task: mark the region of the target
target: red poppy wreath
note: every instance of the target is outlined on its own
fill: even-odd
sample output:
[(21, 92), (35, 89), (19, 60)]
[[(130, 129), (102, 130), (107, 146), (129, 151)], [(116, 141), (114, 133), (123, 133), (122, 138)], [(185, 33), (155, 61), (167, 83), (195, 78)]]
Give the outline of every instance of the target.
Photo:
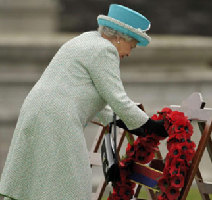
[[(169, 136), (167, 142), (168, 155), (166, 155), (164, 168), (161, 176), (157, 183), (160, 190), (160, 194), (158, 196), (158, 200), (174, 200), (178, 199), (181, 190), (184, 185), (184, 178), (186, 175), (192, 160), (193, 156), (195, 152), (195, 143), (191, 141), (191, 137), (193, 133), (193, 128), (190, 122), (183, 112), (173, 111), (169, 108), (163, 108), (161, 112), (150, 117), (155, 120), (164, 120), (164, 126)], [(133, 198), (134, 193), (134, 189), (136, 185), (129, 177), (133, 174), (133, 163), (146, 164), (153, 160), (155, 156), (155, 152), (158, 151), (158, 146), (161, 140), (165, 139), (157, 136), (153, 133), (148, 133), (145, 137), (139, 136), (134, 142), (128, 138), (128, 145), (126, 149), (126, 156), (119, 162), (120, 170), (120, 181), (113, 184), (113, 191), (108, 198), (108, 200), (128, 200)]]

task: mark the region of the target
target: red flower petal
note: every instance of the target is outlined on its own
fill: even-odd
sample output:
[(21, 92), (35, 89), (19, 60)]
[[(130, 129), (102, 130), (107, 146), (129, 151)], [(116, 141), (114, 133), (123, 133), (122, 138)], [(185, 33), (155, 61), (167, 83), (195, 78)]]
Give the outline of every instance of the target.
[(172, 176), (171, 181), (171, 186), (178, 188), (182, 188), (184, 185), (184, 176), (180, 175), (182, 174), (178, 174), (174, 176)]
[(139, 162), (143, 164), (147, 164), (148, 163), (153, 159), (155, 155), (154, 156), (154, 152), (146, 152), (146, 155), (142, 156), (138, 154), (139, 155), (136, 155), (135, 161)]
[(159, 195), (157, 199), (158, 200), (168, 200), (165, 194), (166, 193)]
[(151, 119), (156, 120), (158, 120), (158, 118), (157, 114), (154, 114), (151, 118)]
[(174, 187), (169, 187), (166, 193), (167, 196), (169, 200), (177, 200), (177, 198), (178, 198), (180, 194), (179, 189), (178, 189)]
[(166, 108), (163, 108), (161, 112), (164, 113), (170, 114), (172, 111), (169, 107), (164, 107)]
[(166, 192), (169, 185), (169, 179), (165, 177), (163, 177), (159, 179), (158, 184), (158, 185), (162, 192)]

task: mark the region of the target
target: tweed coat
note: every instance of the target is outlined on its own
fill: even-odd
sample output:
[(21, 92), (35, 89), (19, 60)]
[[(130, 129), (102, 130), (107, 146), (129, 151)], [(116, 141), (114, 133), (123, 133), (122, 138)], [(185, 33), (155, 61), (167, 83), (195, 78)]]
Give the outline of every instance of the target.
[(65, 43), (58, 51), (38, 81), (34, 86), (27, 96), (22, 106), (15, 130), (13, 136), (1, 178), (0, 185), (0, 194), (19, 200), (90, 200), (92, 191), (91, 176), (91, 172), (87, 147), (83, 132), (85, 125), (97, 114), (102, 123), (106, 124), (113, 119), (110, 112), (100, 111), (108, 104), (126, 124), (130, 130), (138, 127), (146, 122), (149, 117), (143, 112), (136, 105), (126, 94), (120, 78), (119, 61), (120, 63), (118, 52), (114, 45), (109, 41), (105, 39), (96, 31), (93, 31), (84, 33)]

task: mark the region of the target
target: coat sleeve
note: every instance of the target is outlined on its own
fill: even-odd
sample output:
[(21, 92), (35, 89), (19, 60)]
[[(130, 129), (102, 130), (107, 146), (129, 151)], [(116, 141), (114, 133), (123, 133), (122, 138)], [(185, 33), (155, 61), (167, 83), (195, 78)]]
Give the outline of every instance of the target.
[(93, 120), (99, 122), (105, 126), (108, 124), (113, 121), (113, 111), (109, 105), (106, 105), (104, 109), (103, 109), (99, 112), (97, 113)]
[(127, 95), (123, 86), (120, 76), (119, 62), (119, 58), (118, 53), (115, 48), (111, 45), (103, 48), (91, 57), (91, 62), (87, 68), (91, 78), (96, 88), (100, 95), (112, 109), (125, 123), (129, 130), (137, 128), (144, 124), (149, 118), (146, 113), (145, 113), (137, 107), (136, 103), (131, 100)]

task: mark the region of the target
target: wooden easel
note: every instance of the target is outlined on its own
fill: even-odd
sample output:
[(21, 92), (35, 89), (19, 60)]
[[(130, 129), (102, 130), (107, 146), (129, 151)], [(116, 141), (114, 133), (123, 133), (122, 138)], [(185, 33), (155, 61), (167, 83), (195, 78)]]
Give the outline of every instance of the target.
[[(212, 194), (212, 184), (207, 183), (206, 184), (202, 178), (201, 173), (198, 167), (202, 157), (204, 151), (206, 147), (210, 157), (212, 163), (212, 141), (210, 136), (212, 129), (212, 108), (204, 108), (205, 104), (200, 93), (194, 93), (183, 101), (180, 106), (172, 105), (169, 107), (173, 110), (177, 110), (185, 113), (188, 118), (198, 123), (201, 134), (201, 138), (197, 147), (192, 163), (185, 181), (185, 185), (182, 189), (181, 194), (179, 200), (185, 200), (187, 196), (194, 178), (195, 178), (200, 193), (203, 200), (210, 200), (209, 194)], [(106, 127), (101, 127), (99, 132), (96, 137), (91, 150), (90, 156), (91, 166), (101, 166), (100, 154), (97, 152), (99, 148), (106, 129)], [(92, 200), (101, 200), (106, 187), (106, 184), (103, 177), (101, 182), (98, 187), (97, 191), (93, 195)], [(125, 131), (118, 133), (117, 143), (118, 145), (118, 152), (119, 152), (123, 142), (126, 135)], [(148, 190), (152, 200), (157, 200), (157, 195), (150, 190)], [(138, 186), (135, 193), (134, 197), (138, 200), (138, 195), (141, 189), (141, 186)], [(161, 153), (157, 151), (157, 157), (162, 159)]]
[[(98, 166), (102, 167), (101, 158), (101, 154), (99, 153), (98, 152), (99, 149), (104, 136), (105, 132), (107, 129), (107, 127), (102, 126), (103, 125), (96, 123), (101, 126), (94, 141), (90, 152), (90, 161), (91, 167), (94, 166)], [(103, 176), (102, 179), (98, 186), (97, 190), (96, 192), (92, 194), (92, 200), (101, 200), (102, 197), (104, 193), (105, 189), (107, 185)], [(117, 133), (117, 152), (119, 155), (120, 150), (126, 134), (126, 131), (121, 132)]]
[(203, 200), (210, 200), (209, 194), (212, 194), (212, 183), (206, 183), (204, 182), (199, 169), (199, 164), (203, 155), (203, 153), (206, 147), (210, 157), (212, 163), (212, 142), (211, 138), (212, 124), (212, 109), (210, 108), (205, 108), (205, 102), (204, 102), (200, 93), (194, 93), (184, 101), (182, 102), (181, 106), (171, 106), (171, 110), (176, 110), (184, 112), (188, 117), (190, 119), (197, 122), (199, 126), (201, 137), (198, 145), (191, 165), (188, 174), (186, 178), (185, 185), (181, 192), (180, 199), (181, 200), (185, 200), (187, 196), (192, 183), (194, 179), (195, 178), (199, 191)]

